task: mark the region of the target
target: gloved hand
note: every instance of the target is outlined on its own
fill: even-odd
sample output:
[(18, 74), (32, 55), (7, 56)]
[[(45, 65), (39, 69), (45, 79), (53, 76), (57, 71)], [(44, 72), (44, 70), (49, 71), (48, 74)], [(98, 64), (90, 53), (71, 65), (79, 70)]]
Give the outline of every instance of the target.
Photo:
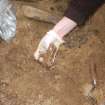
[[(55, 57), (56, 55), (60, 45), (64, 42), (57, 34), (56, 32), (55, 34), (55, 32), (51, 30), (52, 31), (47, 32), (47, 33), (42, 39), (40, 42), (38, 47), (34, 54), (35, 60), (36, 60), (42, 63), (50, 64), (50, 66), (53, 62), (54, 64)], [(47, 62), (46, 60), (47, 58)]]

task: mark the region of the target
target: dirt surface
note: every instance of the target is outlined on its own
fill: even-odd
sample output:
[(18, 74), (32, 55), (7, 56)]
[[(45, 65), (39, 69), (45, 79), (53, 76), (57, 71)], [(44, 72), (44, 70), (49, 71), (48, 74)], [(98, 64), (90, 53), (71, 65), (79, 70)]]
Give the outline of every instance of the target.
[[(105, 105), (105, 48), (105, 5), (102, 6), (86, 24), (82, 27), (76, 29), (65, 38), (66, 42), (65, 45), (61, 46), (59, 53), (56, 59), (56, 64), (53, 69), (49, 69), (45, 68), (35, 61), (33, 57), (33, 54), (39, 42), (42, 37), (47, 31), (53, 27), (53, 25), (46, 23), (28, 19), (24, 17), (21, 8), (24, 2), (18, 2), (17, 4), (15, 3), (17, 10), (17, 27), (16, 38), (12, 39), (14, 40), (8, 44), (2, 41), (0, 43), (0, 105)], [(34, 0), (35, 2), (31, 4), (38, 8), (45, 10), (49, 12), (57, 13), (59, 11), (63, 13), (67, 6), (68, 0)], [(87, 91), (91, 88), (91, 84), (92, 78), (91, 70), (95, 71), (97, 83), (95, 90), (91, 94), (91, 96), (88, 96)]]

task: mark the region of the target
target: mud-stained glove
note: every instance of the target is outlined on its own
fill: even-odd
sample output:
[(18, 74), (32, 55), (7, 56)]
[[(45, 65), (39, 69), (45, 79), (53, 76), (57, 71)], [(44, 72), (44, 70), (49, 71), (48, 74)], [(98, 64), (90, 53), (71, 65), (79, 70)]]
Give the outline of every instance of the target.
[(57, 33), (51, 30), (52, 31), (47, 32), (47, 33), (42, 39), (40, 42), (38, 47), (34, 54), (35, 60), (39, 61), (39, 62), (44, 64), (48, 64), (49, 66), (53, 64), (57, 53), (60, 45), (65, 42), (57, 35)]

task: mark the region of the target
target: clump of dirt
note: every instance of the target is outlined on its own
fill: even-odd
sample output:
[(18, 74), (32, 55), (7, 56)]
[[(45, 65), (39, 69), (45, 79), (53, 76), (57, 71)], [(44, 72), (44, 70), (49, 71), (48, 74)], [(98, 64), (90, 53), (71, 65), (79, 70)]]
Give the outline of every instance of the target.
[[(33, 20), (25, 18), (21, 10), (22, 6), (25, 3), (20, 1), (15, 4), (17, 9), (17, 29), (16, 36), (11, 43), (7, 44), (3, 42), (0, 43), (0, 100), (0, 104), (3, 105), (91, 105), (96, 104), (100, 105), (104, 103), (105, 91), (105, 53), (105, 34), (104, 36), (105, 28), (105, 15), (104, 8), (105, 10), (105, 5), (102, 6), (92, 18), (88, 21), (84, 27), (75, 30), (65, 39), (67, 42), (65, 45), (61, 46), (59, 53), (56, 59), (56, 63), (53, 69), (47, 69), (35, 61), (33, 57), (33, 54), (39, 42), (42, 37), (47, 31), (53, 27), (53, 25), (46, 23)], [(36, 1), (31, 4), (35, 3), (35, 7), (45, 10), (50, 12), (57, 13), (58, 11), (63, 12), (67, 7), (68, 0), (42, 0)], [(93, 103), (90, 98), (88, 100), (84, 93), (83, 87), (84, 89), (85, 84), (90, 84), (92, 80), (92, 76), (90, 72), (90, 63), (94, 65), (95, 63), (97, 86), (96, 84), (96, 89), (92, 92), (93, 97), (98, 103)]]

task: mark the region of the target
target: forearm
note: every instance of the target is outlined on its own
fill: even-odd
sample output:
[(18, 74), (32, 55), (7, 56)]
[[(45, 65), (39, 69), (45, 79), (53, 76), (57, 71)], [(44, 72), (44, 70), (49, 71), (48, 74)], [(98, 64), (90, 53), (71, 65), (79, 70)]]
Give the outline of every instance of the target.
[(69, 18), (65, 17), (63, 17), (54, 27), (52, 30), (55, 32), (62, 38), (71, 31), (77, 26), (77, 23)]

